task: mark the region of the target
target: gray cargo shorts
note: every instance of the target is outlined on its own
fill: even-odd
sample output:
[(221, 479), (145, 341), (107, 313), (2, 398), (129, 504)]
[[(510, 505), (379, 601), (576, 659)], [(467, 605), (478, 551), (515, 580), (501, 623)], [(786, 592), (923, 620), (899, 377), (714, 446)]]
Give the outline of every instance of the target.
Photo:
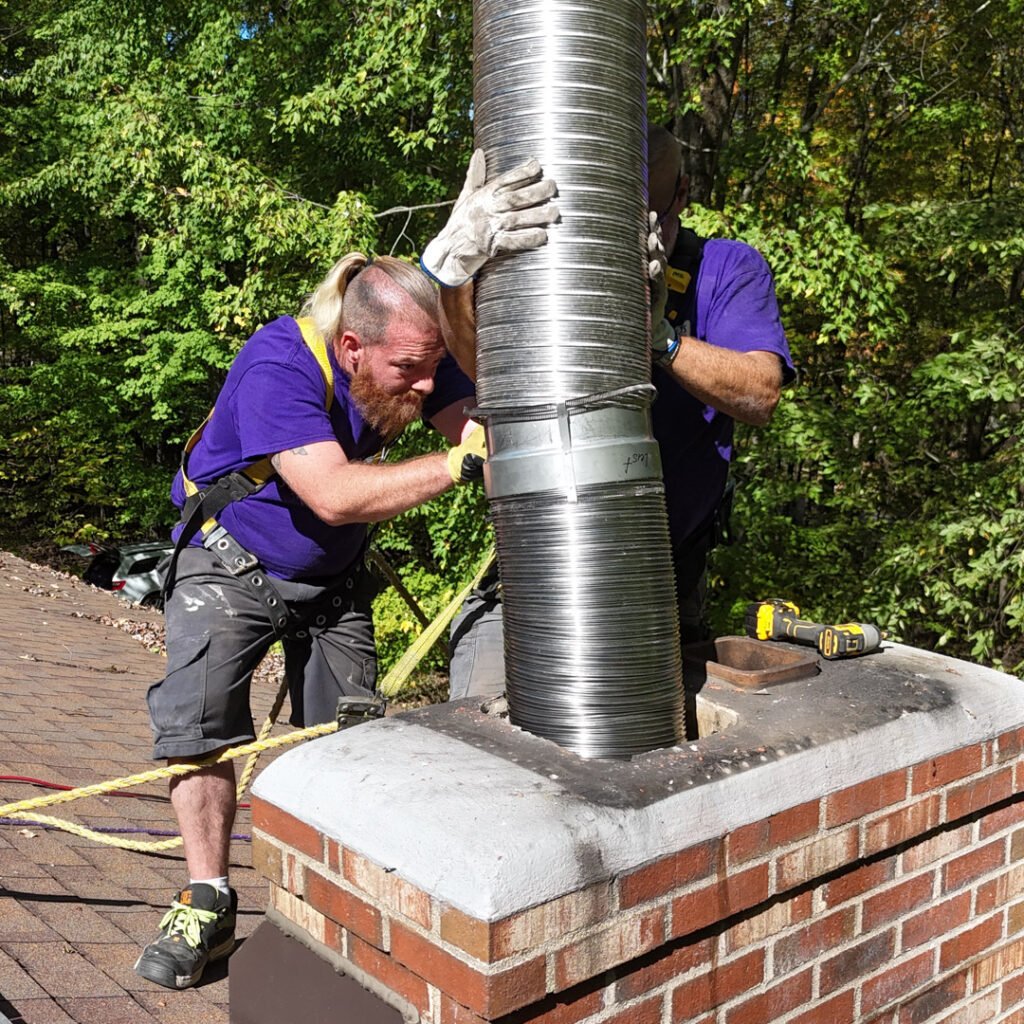
[[(165, 678), (148, 689), (147, 699), (154, 736), (154, 759), (203, 756), (219, 749), (251, 741), (255, 736), (249, 700), (252, 674), (275, 640), (263, 603), (244, 584), (228, 572), (215, 555), (203, 548), (189, 547), (180, 552), (174, 588), (165, 608), (168, 659)], [(365, 695), (375, 690), (377, 667), (371, 603), (379, 587), (374, 577), (362, 565), (327, 585), (274, 579), (274, 585), (295, 620), (282, 640), (292, 711), (290, 724), (301, 727), (335, 720), (338, 697)]]

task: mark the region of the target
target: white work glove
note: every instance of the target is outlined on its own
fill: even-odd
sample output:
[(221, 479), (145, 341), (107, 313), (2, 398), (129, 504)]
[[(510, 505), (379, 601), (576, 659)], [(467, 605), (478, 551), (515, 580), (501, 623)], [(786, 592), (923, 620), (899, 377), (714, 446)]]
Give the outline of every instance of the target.
[(668, 294), (665, 271), (667, 259), (662, 239), (657, 213), (652, 211), (649, 215), (649, 231), (647, 239), (651, 329), (651, 341), (652, 357), (657, 364), (667, 367), (671, 364), (678, 350), (679, 342), (675, 329), (665, 316)]
[(555, 181), (544, 178), (539, 162), (533, 158), (486, 184), (486, 164), (483, 150), (477, 148), (470, 162), (465, 184), (446, 225), (438, 235), (429, 242), (421, 258), (421, 267), (443, 286), (456, 287), (473, 278), (490, 257), (537, 248), (547, 241), (546, 226), (558, 220), (559, 210), (549, 201), (557, 192)]

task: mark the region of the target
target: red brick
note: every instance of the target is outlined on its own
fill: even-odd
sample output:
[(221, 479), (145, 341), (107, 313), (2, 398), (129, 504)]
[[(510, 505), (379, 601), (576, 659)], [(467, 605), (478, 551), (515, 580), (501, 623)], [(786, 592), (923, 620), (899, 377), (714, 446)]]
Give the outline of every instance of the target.
[(1024, 800), (1019, 799), (1003, 807), (987, 814), (980, 820), (980, 838), (985, 839), (997, 833), (1020, 823), (1024, 821)]
[(387, 908), (402, 915), (429, 930), (431, 923), (431, 901), (429, 895), (411, 884), (393, 872), (386, 871), (383, 867), (355, 852), (347, 849), (339, 850), (336, 843), (328, 841), (328, 858), (340, 859), (343, 877), (353, 885)]
[(831, 828), (864, 817), (884, 807), (899, 803), (907, 796), (908, 775), (905, 769), (878, 777), (848, 788), (827, 797), (825, 807), (825, 826)]
[(1006, 845), (1004, 840), (998, 839), (986, 845), (970, 851), (945, 865), (942, 872), (943, 890), (949, 892), (962, 888), (978, 878), (993, 871), (1006, 862)]
[(734, 961), (720, 966), (716, 966), (706, 973), (682, 983), (672, 991), (672, 1021), (676, 1024), (690, 1020), (698, 1015), (713, 1009), (744, 992), (758, 987), (764, 979), (764, 949), (757, 949)]
[(1013, 794), (1013, 768), (1006, 768), (995, 773), (954, 788), (947, 793), (946, 820), (953, 821), (989, 807)]
[(1024, 937), (1013, 941), (972, 964), (969, 970), (973, 991), (980, 991), (1021, 969), (1024, 965)]
[(564, 896), (495, 922), (487, 922), (471, 917), (452, 907), (443, 907), (440, 916), (440, 935), (445, 941), (457, 946), (482, 962), (492, 963), (516, 954), (533, 950), (616, 915), (609, 884), (603, 883)]
[(333, 839), (327, 837), (326, 844), (326, 850), (325, 861), (329, 869), (335, 873), (341, 875), (343, 871), (343, 859), (344, 849)]
[(623, 877), (619, 883), (620, 905), (624, 910), (639, 904), (664, 895), (710, 874), (721, 848), (718, 840), (696, 846), (659, 860)]
[(976, 901), (976, 913), (982, 914), (1005, 904), (1018, 895), (1024, 888), (1024, 864), (1018, 864), (999, 876), (978, 886)]
[(973, 958), (983, 951), (998, 944), (1003, 939), (1003, 927), (1002, 914), (995, 914), (963, 932), (942, 943), (940, 950), (940, 971), (946, 971)]
[(948, 933), (967, 922), (970, 915), (970, 893), (965, 893), (952, 899), (947, 899), (932, 906), (921, 913), (904, 921), (902, 927), (902, 945), (904, 949), (909, 949)]
[(858, 830), (856, 826), (841, 832), (827, 835), (779, 857), (776, 863), (776, 891), (781, 892), (821, 877), (849, 864), (858, 857)]
[(271, 885), (270, 890), (270, 904), (287, 919), (305, 931), (317, 941), (338, 952), (343, 951), (343, 930), (339, 924), (322, 913), (304, 900), (285, 889)]
[(315, 872), (309, 872), (306, 881), (308, 903), (317, 910), (378, 948), (383, 948), (382, 923), (380, 912), (351, 893), (340, 888), (333, 882)]
[(561, 991), (591, 978), (600, 973), (640, 957), (663, 944), (665, 940), (664, 908), (656, 907), (641, 914), (619, 919), (612, 925), (595, 932), (556, 952), (554, 960), (556, 991)]
[(812, 968), (798, 975), (790, 978), (741, 1003), (727, 1012), (726, 1019), (727, 1024), (770, 1024), (802, 1004), (810, 1000), (812, 989)]
[(983, 748), (979, 743), (938, 757), (914, 766), (912, 773), (911, 787), (912, 793), (917, 794), (944, 786), (978, 772), (983, 766)]
[(884, 924), (908, 914), (931, 899), (934, 889), (935, 873), (929, 872), (909, 879), (882, 891), (864, 901), (862, 926), (863, 932), (869, 932)]
[(1019, 728), (1003, 734), (994, 741), (996, 761), (1001, 762), (1019, 757), (1024, 750), (1024, 728)]
[(456, 908), (446, 906), (442, 909), (440, 917), (440, 936), (444, 941), (461, 949), (477, 960), (487, 963), (501, 958), (494, 955), (494, 926), (490, 923), (466, 914)]
[(774, 903), (761, 912), (746, 916), (724, 932), (727, 951), (731, 952), (754, 943), (760, 942), (810, 918), (813, 912), (813, 892), (806, 891), (790, 899)]
[(391, 950), (393, 957), (416, 974), (448, 994), (461, 1005), (487, 1018), (492, 1018), (538, 1001), (546, 994), (544, 957), (536, 957), (505, 971), (483, 974), (400, 924), (391, 923)]
[[(662, 1016), (663, 999), (659, 997), (626, 1009), (622, 1012), (606, 1019), (602, 1024), (661, 1024)], [(705, 1022), (695, 1022), (695, 1024), (713, 1024), (712, 1018), (708, 1018)]]
[(724, 880), (706, 887), (696, 892), (677, 897), (672, 903), (672, 924), (670, 937), (674, 938), (691, 933), (710, 924), (724, 920), (735, 914), (755, 906), (768, 898), (768, 864), (762, 864), (739, 873), (727, 876)]
[(615, 1002), (626, 1002), (639, 996), (703, 965), (710, 963), (714, 955), (715, 939), (705, 939), (698, 942), (678, 946), (662, 947), (635, 962), (616, 969)]
[(933, 1019), (937, 1014), (961, 1000), (966, 994), (966, 974), (962, 972), (951, 976), (935, 984), (903, 1005), (900, 1011), (899, 1024), (922, 1024)]
[(774, 945), (773, 962), (775, 975), (787, 974), (809, 961), (814, 961), (822, 952), (835, 947), (854, 935), (855, 925), (855, 908), (849, 908), (818, 919), (798, 930), (778, 940)]
[(256, 797), (252, 798), (252, 821), (253, 827), (268, 833), (285, 845), (294, 848), (314, 859), (321, 860), (323, 855), (323, 838), (317, 830), (277, 807)]
[(727, 837), (728, 863), (734, 865), (763, 856), (797, 840), (818, 832), (820, 811), (818, 800), (794, 807), (765, 819), (737, 829)]
[(876, 862), (858, 867), (841, 875), (821, 887), (821, 894), (826, 907), (832, 908), (877, 888), (894, 878), (896, 861), (894, 856)]
[(854, 1021), (854, 990), (851, 989), (791, 1019), (790, 1024), (841, 1024)]
[[(944, 1018), (940, 1024), (990, 1024), (994, 1019), (998, 1011), (999, 993), (994, 991), (974, 999), (968, 1004), (958, 1009)], [(1005, 1020), (1000, 1024), (1006, 1024)]]
[(906, 995), (925, 984), (933, 975), (934, 955), (930, 952), (924, 952), (909, 960), (903, 962), (876, 976), (865, 981), (862, 986), (861, 999), (861, 1015), (866, 1016), (898, 998)]
[(1006, 933), (1008, 938), (1024, 929), (1024, 902), (1019, 902), (1010, 906), (1007, 911)]
[(252, 867), (260, 876), (273, 884), (281, 886), (282, 882), (282, 858), (283, 854), (281, 848), (270, 841), (259, 836), (254, 836), (252, 842)]
[(944, 831), (918, 843), (902, 853), (902, 865), (904, 873), (912, 873), (973, 844), (973, 826), (969, 824), (950, 831)]
[(941, 800), (938, 794), (932, 794), (905, 807), (867, 823), (865, 827), (864, 853), (869, 856), (880, 851), (889, 849), (919, 837), (939, 825), (941, 821)]
[(347, 947), (348, 959), (359, 968), (383, 983), (386, 987), (399, 995), (418, 1009), (421, 1013), (425, 1013), (429, 1006), (429, 989), (425, 981), (399, 964), (391, 957), (363, 941), (354, 934), (349, 934)]
[(440, 1024), (489, 1024), (483, 1018), (451, 998), (443, 991), (440, 995)]
[[(515, 1013), (509, 1018), (504, 1018), (506, 1024), (568, 1024), (573, 1024), (590, 1019), (602, 1010), (604, 1003), (603, 996), (604, 984), (598, 983), (593, 985), (579, 986), (568, 992), (550, 996)], [(655, 1000), (660, 1010), (664, 998), (660, 996)]]
[(844, 950), (821, 964), (820, 971), (820, 993), (825, 995), (837, 990), (857, 979), (867, 976), (884, 963), (890, 960), (894, 952), (896, 935), (895, 928), (862, 941)]
[(1005, 979), (1001, 986), (1001, 1008), (1004, 1013), (1019, 1004), (1024, 1003), (1024, 974), (1017, 974)]

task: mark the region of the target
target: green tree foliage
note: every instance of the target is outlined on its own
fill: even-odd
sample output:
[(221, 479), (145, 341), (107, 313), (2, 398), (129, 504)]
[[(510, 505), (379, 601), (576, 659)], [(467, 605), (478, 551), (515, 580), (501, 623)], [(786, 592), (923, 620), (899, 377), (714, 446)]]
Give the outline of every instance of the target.
[(9, 447), (3, 479), (9, 521), (60, 535), (163, 529), (171, 516), (165, 490), (183, 440), (204, 415), (234, 354), (258, 324), (295, 309), (331, 262), (348, 251), (415, 247), (407, 236), (390, 238), (373, 214), (393, 205), (445, 197), (452, 168), (428, 156), (443, 138), (450, 161), (461, 162), (467, 110), (447, 97), (469, 74), (453, 43), (468, 32), (468, 11), (431, 3), (365, 2), (347, 23), (333, 3), (303, 2), (272, 6), (191, 2), (29, 2), (0, 7), (3, 109), (0, 113), (0, 219), (5, 234), (0, 275), (0, 342), (4, 387), (0, 416)]
[[(1024, 665), (1024, 450), (1020, 436), (1024, 338), (1024, 199), (1024, 4), (1019, 0), (711, 0), (650, 0), (650, 119), (671, 125), (687, 147), (695, 228), (749, 240), (770, 259), (800, 376), (767, 429), (739, 431), (739, 523), (743, 541), (715, 555), (715, 611), (719, 630), (734, 630), (747, 600), (784, 593), (817, 617), (873, 619), (902, 639), (1008, 667)], [(0, 429), (6, 453), (0, 469), (8, 538), (161, 534), (173, 517), (165, 494), (183, 439), (205, 413), (235, 352), (258, 324), (295, 308), (333, 259), (352, 249), (414, 255), (459, 185), (471, 140), (471, 4), (466, 0), (230, 2), (0, 0)], [(468, 574), (488, 541), (481, 497), (461, 491), (384, 527), (377, 539), (431, 612)], [(397, 650), (415, 627), (393, 593), (380, 605), (384, 649)], [(436, 439), (419, 429), (403, 440), (399, 454), (435, 448)]]
[(718, 553), (717, 626), (734, 629), (746, 600), (776, 593), (789, 595), (816, 617), (875, 619), (900, 639), (1024, 671), (1024, 520), (1024, 445), (1020, 436), (1024, 370), (1024, 205), (1020, 190), (1024, 168), (1024, 7), (1019, 3), (914, 2), (897, 6), (876, 0), (721, 2), (703, 5), (655, 5), (651, 47), (652, 109), (674, 127), (694, 155), (695, 224), (711, 233), (733, 234), (759, 246), (772, 264), (801, 382), (785, 396), (770, 430), (741, 433), (739, 520), (746, 542)]

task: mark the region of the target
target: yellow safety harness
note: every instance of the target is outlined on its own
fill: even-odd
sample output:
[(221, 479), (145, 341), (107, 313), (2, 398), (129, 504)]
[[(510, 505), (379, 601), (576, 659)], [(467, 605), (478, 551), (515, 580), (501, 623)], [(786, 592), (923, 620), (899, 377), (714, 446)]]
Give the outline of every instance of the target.
[[(333, 369), (327, 353), (326, 344), (317, 330), (313, 318), (298, 318), (297, 322), (306, 345), (316, 360), (324, 380), (325, 388), (325, 408), (329, 412), (333, 403), (334, 393)], [(200, 440), (214, 413), (212, 408), (207, 416), (186, 442), (182, 456), (181, 473), (186, 496), (190, 498), (201, 493), (196, 484), (188, 477), (186, 469), (188, 456)], [(269, 457), (265, 457), (238, 471), (249, 480), (257, 490), (265, 485), (276, 473)], [(217, 522), (212, 516), (202, 523), (201, 530), (205, 536), (216, 528)]]
[[(282, 635), (288, 623), (287, 608), (270, 583), (254, 555), (244, 549), (217, 521), (218, 514), (231, 503), (260, 491), (276, 473), (269, 457), (264, 457), (242, 469), (226, 474), (204, 488), (199, 488), (189, 477), (187, 471), (188, 457), (200, 440), (215, 411), (211, 411), (189, 438), (183, 450), (181, 472), (186, 498), (180, 519), (182, 526), (164, 580), (165, 601), (173, 589), (177, 559), (199, 529), (203, 535), (203, 545), (214, 553), (231, 573), (247, 584), (265, 606), (277, 637)], [(298, 318), (297, 322), (304, 341), (316, 361), (324, 380), (326, 410), (330, 411), (334, 395), (334, 377), (325, 342), (311, 318)]]

